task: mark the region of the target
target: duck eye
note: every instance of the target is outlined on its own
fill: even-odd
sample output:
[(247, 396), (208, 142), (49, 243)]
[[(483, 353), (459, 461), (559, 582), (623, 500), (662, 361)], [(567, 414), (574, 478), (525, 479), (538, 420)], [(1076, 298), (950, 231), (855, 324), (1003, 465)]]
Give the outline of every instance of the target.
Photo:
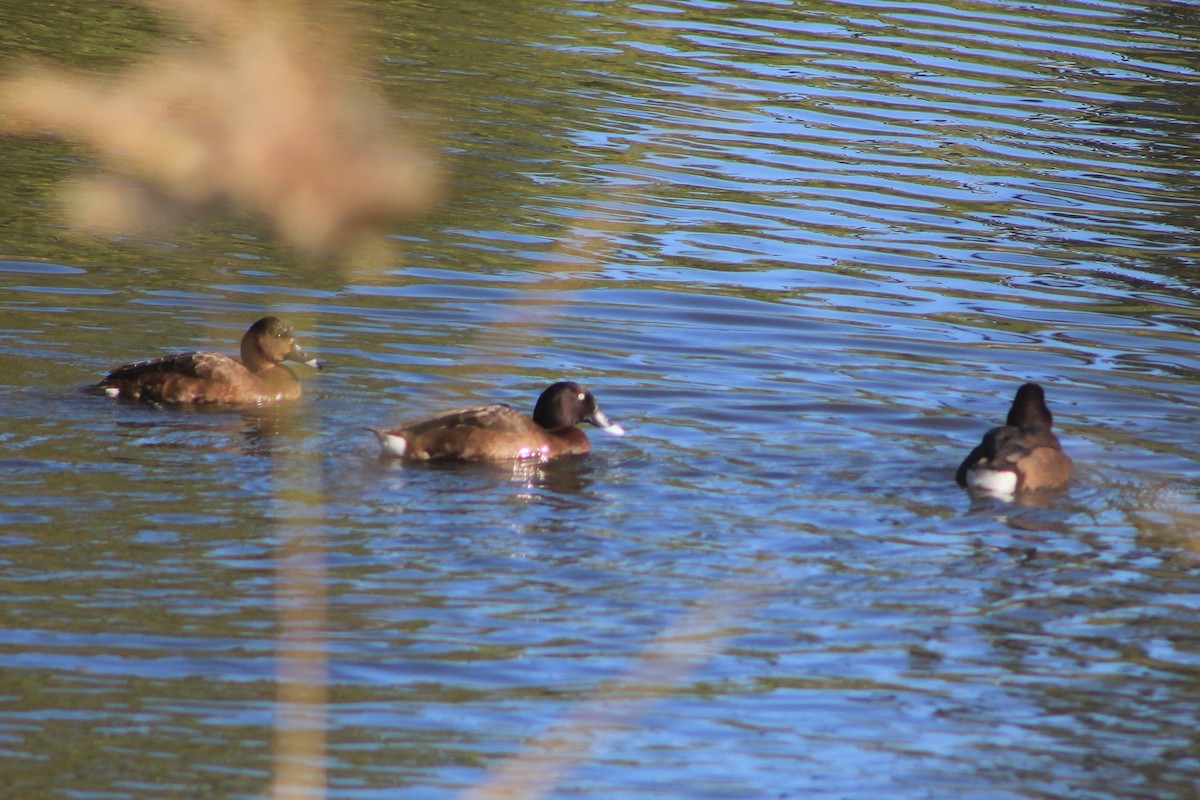
[(587, 394), (582, 392), (577, 395), (578, 399), (578, 400), (582, 402), (586, 400)]

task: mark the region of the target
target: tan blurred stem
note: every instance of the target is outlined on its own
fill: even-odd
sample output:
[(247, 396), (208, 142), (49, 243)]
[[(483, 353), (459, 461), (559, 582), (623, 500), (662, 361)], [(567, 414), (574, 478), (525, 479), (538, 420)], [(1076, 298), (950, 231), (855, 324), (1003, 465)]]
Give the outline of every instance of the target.
[[(549, 260), (541, 266), (544, 276), (526, 290), (527, 299), (507, 306), (497, 320), (488, 326), (478, 328), (467, 339), (476, 355), (477, 363), (494, 364), (513, 352), (526, 352), (543, 344), (547, 332), (564, 316), (572, 313), (572, 304), (579, 292), (594, 285), (594, 279), (578, 275), (583, 271), (595, 272), (601, 269), (616, 247), (615, 234), (633, 229), (634, 221), (616, 222), (596, 216), (583, 218), (564, 234)], [(631, 206), (642, 197), (632, 192), (613, 194), (607, 198), (613, 203), (628, 198)], [(554, 296), (537, 298), (539, 290)], [(641, 149), (631, 148), (639, 156)]]
[(325, 555), (321, 535), (323, 519), (319, 464), (313, 455), (290, 453), (275, 456), (277, 530), (280, 537), (277, 562), (276, 595), (279, 623), (274, 775), (270, 795), (273, 800), (320, 800), (326, 796), (325, 768), (328, 690), (327, 663)]
[(574, 769), (589, 759), (657, 701), (677, 689), (690, 673), (709, 659), (724, 637), (722, 630), (742, 606), (738, 594), (724, 589), (698, 609), (688, 613), (657, 637), (625, 675), (603, 687), (583, 702), (561, 722), (526, 746), (523, 752), (508, 761), (490, 778), (464, 795), (462, 800), (536, 800), (548, 794)]
[(150, 0), (151, 6), (176, 13), (191, 41), (187, 45), (165, 46), (106, 77), (33, 65), (0, 81), (0, 131), (32, 136), (54, 130), (95, 153), (100, 173), (118, 177), (125, 185), (120, 195), (103, 186), (111, 203), (97, 203), (96, 191), (70, 200), (69, 209), (85, 212), (73, 224), (107, 233), (145, 227), (144, 208), (167, 205), (182, 219), (219, 210), (251, 215), (271, 225), (285, 243), (306, 256), (336, 256), (362, 239), (381, 236), (392, 222), (428, 209), (441, 195), (441, 177), (432, 155), (405, 131), (380, 93), (355, 75), (363, 73), (353, 42), (358, 39), (349, 17), (326, 2), (255, 0)]

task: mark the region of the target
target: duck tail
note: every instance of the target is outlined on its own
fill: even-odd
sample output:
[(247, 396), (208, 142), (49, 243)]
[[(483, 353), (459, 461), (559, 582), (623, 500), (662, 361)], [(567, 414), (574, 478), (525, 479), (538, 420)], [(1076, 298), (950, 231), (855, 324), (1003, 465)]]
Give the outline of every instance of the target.
[(403, 435), (369, 427), (364, 428), (374, 434), (381, 448), (383, 455), (391, 456), (399, 458), (403, 457), (408, 447), (408, 441)]

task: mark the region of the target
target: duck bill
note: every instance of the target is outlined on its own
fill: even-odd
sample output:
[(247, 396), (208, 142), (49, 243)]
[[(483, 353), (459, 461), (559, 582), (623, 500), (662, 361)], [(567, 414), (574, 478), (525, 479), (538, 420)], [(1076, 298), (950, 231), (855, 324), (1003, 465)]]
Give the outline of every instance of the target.
[(624, 435), (625, 431), (621, 426), (612, 422), (602, 410), (596, 408), (591, 415), (585, 419), (608, 434), (619, 437)]
[(324, 365), (324, 361), (309, 356), (303, 348), (297, 343), (293, 343), (293, 347), (290, 351), (284, 358), (289, 360), (307, 365), (316, 369), (323, 369)]

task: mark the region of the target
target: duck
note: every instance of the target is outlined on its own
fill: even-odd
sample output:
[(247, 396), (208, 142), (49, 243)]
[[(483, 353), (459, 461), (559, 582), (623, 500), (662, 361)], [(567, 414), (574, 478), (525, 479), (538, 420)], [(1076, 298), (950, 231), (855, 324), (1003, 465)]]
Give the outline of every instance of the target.
[(564, 456), (584, 455), (590, 452), (591, 446), (586, 434), (575, 425), (585, 421), (614, 436), (624, 436), (624, 429), (611, 421), (601, 409), (592, 393), (575, 382), (561, 381), (551, 385), (540, 394), (531, 417), (507, 404), (497, 403), (456, 410), (413, 422), (388, 430), (368, 428), (376, 436), (383, 455), (412, 461), (447, 462), (547, 461)]
[(1044, 390), (1039, 384), (1030, 382), (1024, 384), (1018, 389), (1004, 425), (991, 429), (958, 467), (955, 479), (960, 486), (1002, 498), (1010, 498), (1020, 493), (1061, 488), (1066, 484), (1074, 472), (1073, 460), (1064, 453), (1057, 437), (1052, 431), (1053, 417), (1046, 403)]
[(192, 404), (265, 405), (297, 400), (301, 395), (301, 385), (294, 372), (280, 362), (289, 360), (320, 369), (325, 365), (319, 359), (311, 358), (296, 341), (291, 325), (276, 316), (266, 316), (252, 324), (241, 339), (240, 360), (227, 355), (211, 352), (188, 352), (125, 364), (114, 369), (95, 386), (110, 397), (151, 403), (175, 405)]

